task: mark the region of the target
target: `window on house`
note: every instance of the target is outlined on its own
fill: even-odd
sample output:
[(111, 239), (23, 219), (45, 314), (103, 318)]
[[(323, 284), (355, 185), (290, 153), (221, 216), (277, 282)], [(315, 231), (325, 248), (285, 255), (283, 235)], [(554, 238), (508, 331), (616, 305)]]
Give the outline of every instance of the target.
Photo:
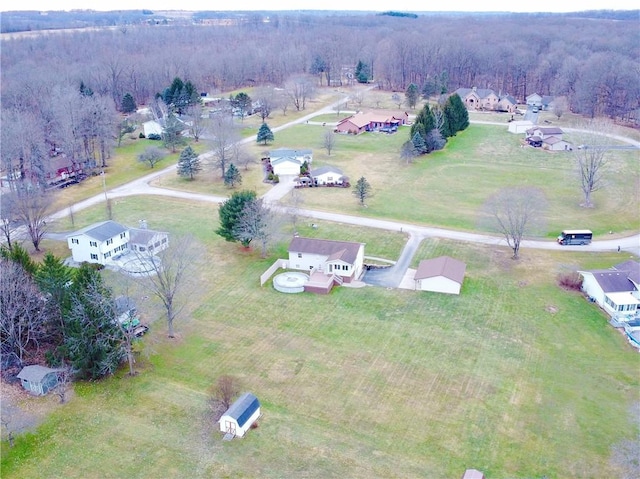
[(96, 260), (98, 260), (98, 255), (96, 254), (92, 254), (90, 255), (91, 259)]
[(90, 241), (90, 246), (93, 247), (97, 247), (97, 242), (93, 241)]
[(113, 239), (109, 239), (106, 241), (106, 245), (109, 245), (113, 243)]
[(142, 252), (146, 251), (146, 248), (141, 246), (137, 249)]
[(79, 244), (79, 240), (75, 238), (74, 238), (71, 240), (72, 244)]
[(120, 236), (121, 239), (125, 238), (126, 234), (125, 233), (121, 233)]
[(166, 237), (162, 239), (162, 244), (165, 244), (167, 242), (167, 238)]
[(298, 258), (302, 258), (302, 253), (298, 253), (297, 256)]

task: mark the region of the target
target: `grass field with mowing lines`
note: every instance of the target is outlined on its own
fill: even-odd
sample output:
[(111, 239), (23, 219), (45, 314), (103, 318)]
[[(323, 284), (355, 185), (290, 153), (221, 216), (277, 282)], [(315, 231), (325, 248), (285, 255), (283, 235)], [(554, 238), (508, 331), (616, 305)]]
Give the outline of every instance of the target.
[[(323, 477), (458, 477), (467, 466), (483, 470), (488, 477), (611, 477), (608, 462), (610, 445), (633, 433), (627, 419), (628, 404), (637, 399), (639, 357), (607, 323), (602, 313), (579, 294), (565, 292), (555, 285), (556, 274), (579, 265), (584, 268), (605, 267), (623, 260), (619, 254), (591, 254), (524, 250), (521, 261), (512, 261), (508, 249), (440, 240), (425, 240), (414, 260), (448, 253), (467, 262), (467, 275), (460, 296), (388, 290), (382, 288), (338, 289), (326, 296), (278, 294), (270, 285), (260, 288), (258, 277), (275, 258), (286, 253), (286, 241), (278, 245), (267, 260), (214, 236), (218, 213), (210, 205), (190, 204), (175, 199), (126, 198), (114, 205), (116, 220), (133, 225), (144, 211), (151, 227), (158, 223), (171, 232), (192, 232), (207, 250), (196, 273), (202, 286), (189, 292), (187, 315), (177, 321), (178, 339), (166, 340), (166, 326), (152, 298), (149, 309), (157, 313), (137, 364), (140, 374), (132, 379), (123, 372), (100, 383), (77, 384), (75, 398), (55, 411), (36, 433), (17, 438), (15, 448), (2, 447), (2, 477), (107, 477)], [(223, 443), (209, 412), (209, 390), (220, 374), (232, 374), (261, 400), (264, 414), (259, 427), (242, 440)], [(366, 242), (368, 254), (396, 259), (406, 239), (400, 234), (320, 223), (318, 230), (302, 224), (301, 234)], [(76, 222), (93, 221), (104, 212), (97, 208), (77, 214)]]

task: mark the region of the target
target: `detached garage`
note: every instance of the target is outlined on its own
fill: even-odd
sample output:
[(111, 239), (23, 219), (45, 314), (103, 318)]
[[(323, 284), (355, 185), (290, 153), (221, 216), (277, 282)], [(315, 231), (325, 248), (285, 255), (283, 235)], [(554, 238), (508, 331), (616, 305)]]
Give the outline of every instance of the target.
[(414, 277), (416, 290), (428, 291), (452, 294), (459, 294), (463, 282), (466, 269), (466, 264), (459, 260), (446, 256), (424, 260), (423, 259), (420, 263)]
[(221, 417), (219, 421), (220, 427), (220, 431), (225, 433), (225, 438), (231, 439), (236, 436), (242, 438), (261, 415), (260, 407), (260, 403), (256, 397), (250, 393), (245, 393), (237, 400), (229, 408)]

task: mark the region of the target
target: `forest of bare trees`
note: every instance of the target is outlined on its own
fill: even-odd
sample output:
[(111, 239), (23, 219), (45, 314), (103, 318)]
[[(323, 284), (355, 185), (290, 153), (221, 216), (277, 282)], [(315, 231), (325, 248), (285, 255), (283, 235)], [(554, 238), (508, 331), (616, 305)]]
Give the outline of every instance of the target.
[[(324, 15), (299, 13), (253, 14), (248, 22), (220, 23), (147, 24), (20, 36), (3, 35), (1, 64), (2, 98), (2, 158), (4, 170), (19, 168), (38, 172), (56, 151), (63, 151), (67, 157), (99, 167), (107, 166), (121, 123), (117, 116), (125, 95), (131, 95), (137, 105), (149, 105), (177, 76), (192, 83), (200, 92), (217, 93), (237, 88), (267, 85), (284, 88), (305, 78), (305, 90), (317, 86), (340, 86), (355, 79), (343, 72), (365, 64), (374, 84), (382, 89), (403, 92), (411, 82), (424, 91), (454, 91), (459, 87), (492, 88), (498, 92), (512, 94), (519, 102), (532, 93), (566, 97), (568, 109), (588, 117), (605, 116), (617, 121), (628, 120), (640, 106), (639, 58), (640, 34), (637, 14), (628, 20), (603, 17), (583, 18), (561, 15), (488, 14), (424, 15), (414, 18), (328, 12)], [(291, 96), (291, 108), (304, 108), (304, 93)]]

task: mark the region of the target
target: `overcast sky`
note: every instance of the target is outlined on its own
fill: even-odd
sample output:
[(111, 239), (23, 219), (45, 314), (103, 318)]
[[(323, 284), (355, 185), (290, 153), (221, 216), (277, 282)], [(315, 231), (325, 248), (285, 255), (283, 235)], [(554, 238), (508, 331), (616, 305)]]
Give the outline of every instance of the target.
[(573, 2), (557, 0), (522, 1), (504, 0), (486, 0), (482, 2), (471, 2), (467, 0), (452, 0), (441, 2), (429, 2), (434, 5), (428, 5), (426, 0), (398, 0), (386, 4), (380, 1), (368, 0), (279, 0), (272, 2), (261, 0), (234, 0), (226, 2), (218, 0), (87, 0), (20, 0), (4, 3), (0, 11), (29, 10), (62, 10), (77, 9), (100, 10), (125, 10), (148, 9), (156, 11), (163, 10), (323, 10), (400, 11), (497, 11), (520, 12), (560, 12), (611, 9), (616, 10), (631, 10), (638, 9), (638, 0), (585, 0), (581, 2)]

